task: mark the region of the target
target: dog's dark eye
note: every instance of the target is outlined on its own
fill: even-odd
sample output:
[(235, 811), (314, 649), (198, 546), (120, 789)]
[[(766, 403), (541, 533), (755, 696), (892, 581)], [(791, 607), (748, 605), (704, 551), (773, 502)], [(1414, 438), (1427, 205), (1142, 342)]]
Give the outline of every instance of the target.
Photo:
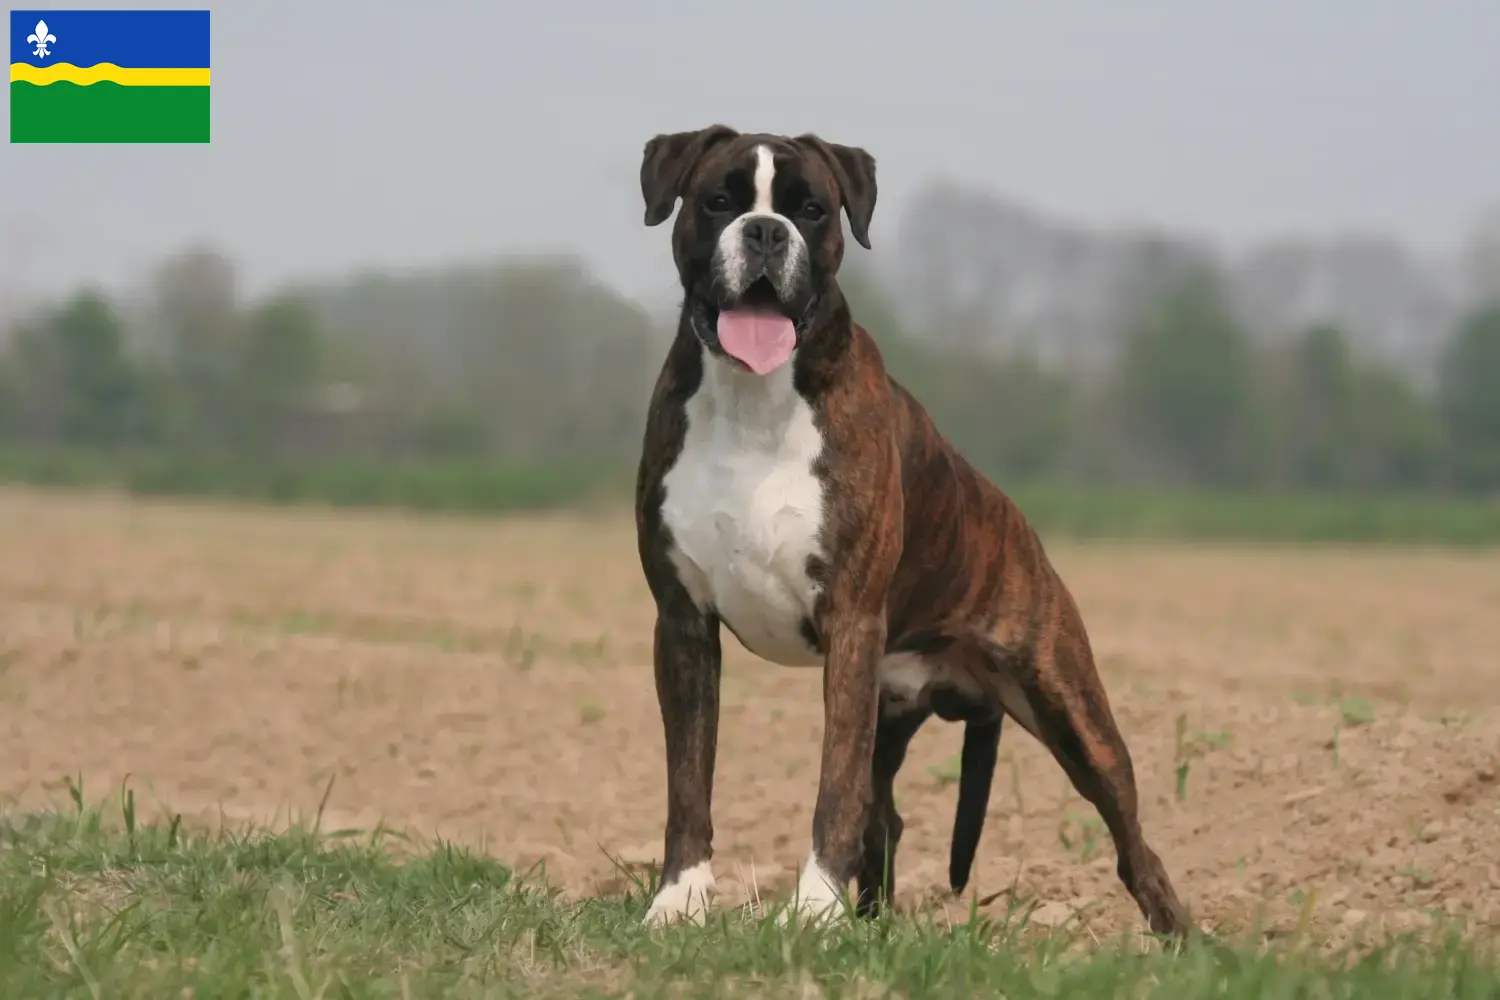
[(816, 202), (810, 201), (803, 206), (799, 214), (804, 219), (810, 222), (816, 222), (822, 219), (826, 213), (822, 207)]
[(731, 208), (731, 203), (729, 198), (724, 193), (717, 193), (710, 196), (704, 203), (706, 210), (712, 213), (717, 213), (727, 211)]

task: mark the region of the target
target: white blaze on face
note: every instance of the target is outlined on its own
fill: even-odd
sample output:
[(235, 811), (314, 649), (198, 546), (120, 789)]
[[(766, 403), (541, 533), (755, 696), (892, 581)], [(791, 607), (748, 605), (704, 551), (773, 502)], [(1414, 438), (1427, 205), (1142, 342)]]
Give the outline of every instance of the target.
[(754, 184), (756, 197), (752, 212), (759, 214), (774, 214), (773, 201), (773, 184), (775, 172), (774, 158), (771, 150), (766, 145), (759, 145), (756, 149), (757, 166), (754, 175)]
[(725, 290), (732, 297), (737, 297), (760, 275), (748, 273), (743, 234), (746, 223), (757, 218), (771, 219), (781, 223), (789, 234), (787, 251), (777, 272), (769, 275), (782, 299), (790, 298), (802, 278), (802, 272), (808, 253), (805, 241), (792, 220), (776, 212), (773, 205), (773, 184), (776, 171), (772, 149), (763, 144), (756, 147), (756, 166), (753, 177), (755, 201), (750, 211), (738, 217), (725, 228), (718, 239), (715, 265)]

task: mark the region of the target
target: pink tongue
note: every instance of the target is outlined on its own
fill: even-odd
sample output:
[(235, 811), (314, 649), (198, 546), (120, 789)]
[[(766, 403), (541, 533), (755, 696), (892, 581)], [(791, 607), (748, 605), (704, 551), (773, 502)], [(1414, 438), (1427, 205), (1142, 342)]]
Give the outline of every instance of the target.
[(744, 309), (721, 311), (717, 323), (717, 332), (721, 346), (731, 355), (744, 363), (758, 375), (767, 375), (789, 359), (795, 346), (796, 340), (792, 321), (776, 313)]

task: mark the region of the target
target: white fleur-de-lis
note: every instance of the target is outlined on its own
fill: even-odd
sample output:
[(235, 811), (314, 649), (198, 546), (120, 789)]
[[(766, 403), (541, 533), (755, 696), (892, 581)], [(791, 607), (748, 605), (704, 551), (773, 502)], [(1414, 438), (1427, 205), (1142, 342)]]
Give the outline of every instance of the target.
[(43, 20), (37, 23), (34, 33), (29, 35), (26, 39), (28, 43), (34, 43), (36, 47), (32, 54), (42, 59), (51, 54), (47, 44), (57, 42), (56, 36), (49, 33), (47, 23)]

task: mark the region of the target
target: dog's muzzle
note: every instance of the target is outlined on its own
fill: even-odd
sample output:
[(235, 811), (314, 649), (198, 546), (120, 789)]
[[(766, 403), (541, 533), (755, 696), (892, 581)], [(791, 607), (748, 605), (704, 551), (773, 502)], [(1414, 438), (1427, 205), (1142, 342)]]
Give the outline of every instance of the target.
[(741, 217), (724, 230), (720, 237), (715, 261), (716, 283), (721, 294), (720, 307), (732, 307), (740, 304), (741, 297), (753, 292), (763, 278), (781, 302), (790, 303), (796, 299), (807, 278), (803, 272), (807, 254), (799, 233), (783, 217), (768, 213), (752, 213)]

